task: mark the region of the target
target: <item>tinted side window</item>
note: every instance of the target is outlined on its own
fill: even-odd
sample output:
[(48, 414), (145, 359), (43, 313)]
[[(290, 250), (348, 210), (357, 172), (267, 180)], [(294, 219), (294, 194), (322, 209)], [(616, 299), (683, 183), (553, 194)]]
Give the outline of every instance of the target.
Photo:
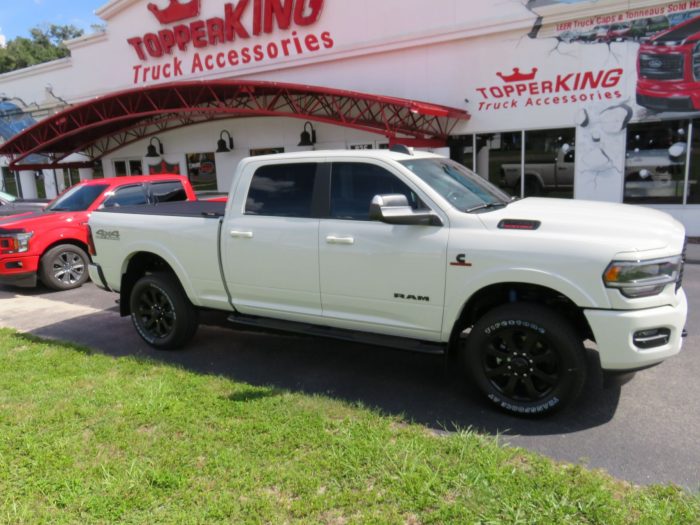
[(292, 217), (311, 217), (312, 199), (317, 165), (313, 163), (264, 166), (258, 169), (253, 176), (246, 202), (245, 213), (258, 215)]
[(124, 206), (133, 205), (139, 205), (146, 204), (148, 201), (143, 185), (136, 185), (119, 188), (114, 193), (114, 194), (107, 198), (104, 203), (104, 207)]
[(356, 220), (369, 220), (369, 206), (374, 196), (384, 194), (402, 194), (406, 196), (410, 206), (414, 209), (422, 209), (426, 207), (414, 192), (393, 174), (376, 165), (364, 163), (334, 163), (332, 167), (331, 184), (331, 207), (330, 216), (337, 219)]
[(170, 202), (187, 200), (187, 196), (183, 184), (179, 181), (168, 181), (166, 182), (151, 183), (150, 190), (153, 202), (157, 203), (162, 202)]

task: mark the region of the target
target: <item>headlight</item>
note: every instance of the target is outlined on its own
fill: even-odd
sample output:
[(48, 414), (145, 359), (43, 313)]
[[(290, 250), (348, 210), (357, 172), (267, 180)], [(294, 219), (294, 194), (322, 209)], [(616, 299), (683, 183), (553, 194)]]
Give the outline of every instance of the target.
[(26, 252), (29, 248), (29, 239), (33, 236), (33, 232), (4, 232), (0, 231), (0, 254), (12, 254)]
[(666, 285), (678, 281), (682, 265), (681, 255), (667, 258), (653, 260), (632, 262), (624, 261), (614, 261), (606, 268), (603, 278), (606, 286), (610, 288), (618, 288), (624, 296), (631, 298), (643, 297), (656, 295), (662, 292)]

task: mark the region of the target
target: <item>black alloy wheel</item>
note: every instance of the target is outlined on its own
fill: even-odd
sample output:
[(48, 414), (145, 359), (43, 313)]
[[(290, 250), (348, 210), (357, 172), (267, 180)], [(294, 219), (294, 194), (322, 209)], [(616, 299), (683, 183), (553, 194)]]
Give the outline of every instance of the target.
[(585, 353), (581, 341), (566, 318), (542, 306), (534, 304), (514, 303), (495, 308), (476, 322), (464, 345), (464, 361), (473, 379), (488, 398), (506, 412), (522, 415), (544, 415), (560, 409), (572, 402), (579, 394), (585, 381), (586, 373)]
[(190, 302), (176, 278), (172, 274), (162, 273), (156, 273), (142, 277), (135, 284), (130, 297), (131, 316), (135, 327), (140, 336), (150, 345), (156, 348), (166, 350), (175, 349), (184, 345), (192, 339), (198, 327), (198, 311)]

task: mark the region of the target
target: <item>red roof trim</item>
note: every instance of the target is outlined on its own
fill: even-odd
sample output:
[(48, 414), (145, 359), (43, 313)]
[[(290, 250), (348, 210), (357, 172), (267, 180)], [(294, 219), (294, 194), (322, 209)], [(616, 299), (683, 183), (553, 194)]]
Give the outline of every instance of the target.
[(1, 146), (0, 153), (11, 157), (11, 169), (22, 169), (21, 161), (34, 153), (52, 154), (54, 161), (45, 167), (60, 167), (60, 161), (73, 153), (82, 151), (97, 159), (115, 150), (158, 133), (214, 119), (260, 116), (291, 117), (343, 126), (384, 135), (392, 142), (410, 141), (415, 143), (444, 144), (457, 123), (469, 118), (468, 111), (429, 103), (315, 86), (257, 81), (222, 80), (202, 82), (196, 81), (163, 84), (116, 92), (73, 106), (30, 127)]

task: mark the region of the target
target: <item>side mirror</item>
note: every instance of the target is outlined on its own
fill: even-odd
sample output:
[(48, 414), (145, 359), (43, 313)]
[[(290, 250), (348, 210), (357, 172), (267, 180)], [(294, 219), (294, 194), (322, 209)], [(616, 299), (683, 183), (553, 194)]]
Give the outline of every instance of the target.
[(442, 220), (431, 211), (414, 211), (409, 205), (406, 196), (401, 194), (391, 194), (389, 195), (376, 195), (372, 200), (369, 210), (369, 216), (370, 220), (375, 220), (390, 224), (403, 225), (420, 225), (443, 226)]

